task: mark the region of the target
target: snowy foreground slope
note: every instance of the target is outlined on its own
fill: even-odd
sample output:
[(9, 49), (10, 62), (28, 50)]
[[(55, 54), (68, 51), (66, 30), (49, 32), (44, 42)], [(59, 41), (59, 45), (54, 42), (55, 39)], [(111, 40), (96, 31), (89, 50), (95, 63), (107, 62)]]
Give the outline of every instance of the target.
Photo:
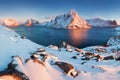
[(98, 18), (94, 18), (92, 19), (87, 19), (86, 21), (93, 27), (114, 27), (119, 25), (116, 20), (105, 20)]
[(90, 25), (82, 18), (81, 18), (75, 10), (71, 10), (69, 13), (58, 16), (57, 15), (55, 19), (50, 21), (51, 22), (46, 22), (41, 25), (49, 27), (54, 28), (59, 28), (72, 29), (89, 29), (90, 27)]
[(18, 34), (11, 30), (5, 27), (0, 26), (0, 46), (1, 44), (0, 53), (0, 80), (119, 80), (120, 78), (120, 63), (119, 59), (120, 55), (120, 37), (114, 37), (110, 38), (106, 44), (108, 46), (97, 46), (87, 47), (83, 49), (79, 49), (72, 46), (64, 42), (63, 43), (59, 48), (56, 46), (51, 45), (47, 47), (39, 45), (30, 41), (31, 40), (25, 39), (25, 38), (18, 35)]
[(0, 57), (1, 58), (0, 65), (0, 70), (5, 69), (7, 64), (11, 61), (11, 56), (18, 55), (22, 56), (23, 57), (27, 57), (30, 55), (25, 53), (29, 53), (36, 50), (36, 49), (39, 45), (36, 44), (27, 39), (22, 39), (22, 37), (17, 34), (17, 33), (10, 29), (2, 26), (0, 26), (0, 46), (1, 44), (0, 52), (1, 56)]

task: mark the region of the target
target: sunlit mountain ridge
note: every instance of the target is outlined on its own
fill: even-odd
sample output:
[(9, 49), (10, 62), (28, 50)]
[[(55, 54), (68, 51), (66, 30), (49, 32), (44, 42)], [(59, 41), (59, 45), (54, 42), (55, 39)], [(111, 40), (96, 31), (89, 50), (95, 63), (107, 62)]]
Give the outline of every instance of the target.
[(88, 29), (92, 27), (115, 27), (119, 25), (120, 25), (120, 21), (118, 20), (106, 20), (99, 18), (88, 19), (84, 20), (86, 19), (80, 17), (76, 10), (73, 9), (71, 10), (67, 13), (60, 15), (56, 16), (55, 18), (50, 20), (51, 21), (47, 21), (47, 20), (43, 22), (40, 22), (34, 19), (27, 19), (26, 21), (22, 21), (22, 23), (20, 23), (16, 20), (12, 18), (7, 18), (2, 20), (1, 18), (0, 22), (1, 24), (9, 27), (20, 26), (43, 26), (53, 28), (57, 28), (72, 29)]

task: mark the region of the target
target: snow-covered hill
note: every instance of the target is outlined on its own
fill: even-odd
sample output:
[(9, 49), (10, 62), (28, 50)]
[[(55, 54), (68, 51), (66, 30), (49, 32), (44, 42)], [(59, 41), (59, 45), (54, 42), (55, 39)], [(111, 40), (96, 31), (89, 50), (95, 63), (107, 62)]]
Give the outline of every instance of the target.
[(7, 18), (3, 20), (0, 20), (1, 25), (7, 26), (10, 27), (14, 27), (19, 26), (19, 23), (15, 20), (11, 18)]
[(120, 21), (118, 20), (116, 20), (117, 24), (120, 25)]
[(24, 39), (24, 37), (18, 35), (17, 33), (10, 29), (2, 26), (0, 26), (0, 46), (1, 44), (0, 53), (1, 57), (0, 57), (2, 61), (0, 61), (0, 70), (4, 69), (8, 66), (6, 66), (11, 60), (11, 56), (19, 55), (24, 58), (24, 57), (28, 57), (29, 56), (28, 52), (29, 53), (36, 50), (35, 47), (36, 49), (39, 45), (36, 44), (27, 39)]
[(28, 27), (32, 26), (36, 26), (40, 25), (40, 22), (36, 20), (30, 19), (27, 20), (22, 22), (18, 22), (15, 20), (11, 18), (7, 18), (5, 19), (1, 19), (0, 21), (0, 25), (6, 26), (9, 27), (14, 27), (19, 26), (17, 27), (22, 26), (28, 26)]
[(81, 18), (75, 10), (71, 10), (69, 13), (57, 16), (56, 17), (55, 19), (50, 21), (51, 22), (47, 22), (43, 23), (43, 25), (48, 27), (55, 28), (59, 28), (72, 29), (89, 29), (90, 27), (90, 25), (82, 18)]
[[(31, 41), (23, 37), (18, 35), (17, 33), (10, 29), (2, 26), (0, 26), (0, 46), (1, 44), (0, 53), (0, 80), (47, 80), (97, 80), (119, 80), (120, 78), (120, 67), (119, 63), (120, 59), (120, 41), (119, 43), (120, 38), (118, 37), (110, 38), (108, 42), (109, 46), (96, 46), (88, 47), (83, 49), (79, 49), (68, 44), (64, 42), (63, 43), (59, 49), (57, 46), (52, 45), (47, 47), (34, 43)], [(114, 44), (114, 41), (118, 41), (116, 42)], [(21, 79), (16, 79), (19, 78)]]
[(28, 19), (23, 25), (30, 27), (31, 26), (35, 26), (40, 25), (39, 21), (31, 19)]
[(116, 37), (111, 37), (107, 42), (108, 47), (109, 46), (113, 46), (120, 45), (120, 36), (114, 36)]
[(90, 19), (86, 20), (91, 26), (96, 27), (114, 27), (118, 25), (116, 20), (105, 20), (98, 18), (93, 18), (95, 19)]

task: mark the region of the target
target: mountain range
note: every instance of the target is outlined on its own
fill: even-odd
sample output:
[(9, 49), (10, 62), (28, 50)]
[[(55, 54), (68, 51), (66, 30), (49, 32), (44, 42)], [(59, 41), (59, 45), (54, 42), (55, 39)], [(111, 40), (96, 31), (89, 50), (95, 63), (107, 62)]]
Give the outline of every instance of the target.
[(116, 20), (104, 20), (99, 18), (96, 18), (92, 19), (87, 19), (86, 21), (93, 27), (114, 27), (118, 25), (119, 25)]
[(65, 14), (56, 16), (55, 18), (50, 20), (51, 21), (42, 22), (36, 21), (38, 20), (29, 19), (27, 20), (23, 23), (19, 23), (15, 20), (11, 18), (3, 19), (5, 20), (0, 20), (0, 22), (2, 25), (14, 27), (12, 26), (43, 26), (53, 28), (57, 28), (72, 29), (88, 29), (92, 27), (115, 27), (119, 25), (119, 22), (115, 20), (106, 20), (98, 18), (88, 19), (86, 19), (86, 20), (79, 16), (77, 12), (77, 10), (76, 12), (73, 8), (72, 10), (69, 10), (71, 11)]

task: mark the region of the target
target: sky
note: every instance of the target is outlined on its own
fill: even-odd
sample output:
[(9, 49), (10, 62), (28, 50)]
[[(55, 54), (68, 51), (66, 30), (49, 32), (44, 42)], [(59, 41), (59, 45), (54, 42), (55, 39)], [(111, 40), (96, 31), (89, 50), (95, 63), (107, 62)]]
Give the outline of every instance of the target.
[(33, 19), (35, 19), (41, 21), (47, 20), (47, 16), (48, 17), (56, 16), (61, 14), (68, 13), (71, 9), (75, 9), (79, 14), (81, 17), (86, 19), (95, 18), (111, 19), (120, 19), (120, 0), (0, 0), (0, 19), (9, 18), (11, 18), (16, 19), (20, 21), (32, 18)]

